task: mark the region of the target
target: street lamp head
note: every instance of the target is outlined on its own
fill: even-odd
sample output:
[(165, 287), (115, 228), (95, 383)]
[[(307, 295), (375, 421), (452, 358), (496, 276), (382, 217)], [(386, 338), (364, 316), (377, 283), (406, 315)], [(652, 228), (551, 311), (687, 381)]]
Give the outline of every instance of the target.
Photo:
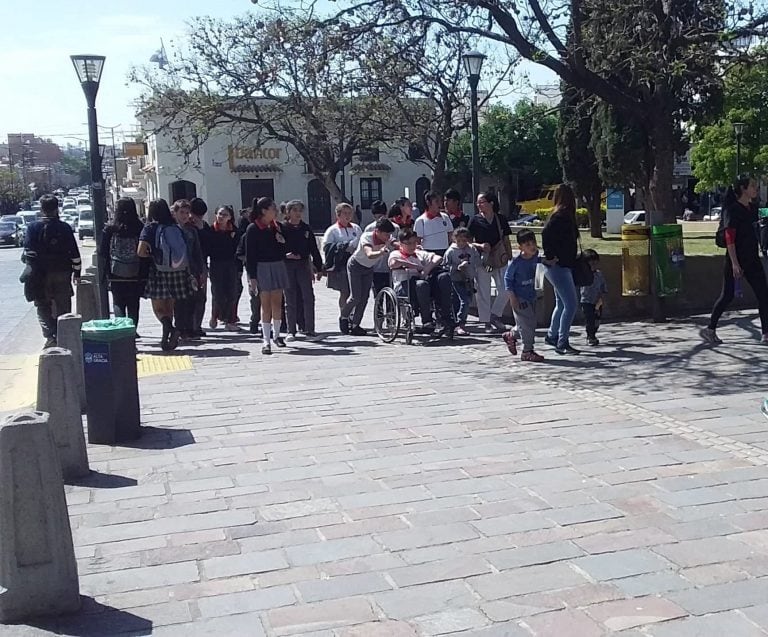
[(742, 122), (735, 122), (734, 124), (733, 122), (733, 127), (734, 131), (737, 136), (741, 136), (743, 133), (745, 126), (746, 125)]
[(100, 81), (105, 60), (105, 56), (89, 55), (73, 55), (70, 56), (76, 71), (79, 80), (81, 84), (90, 83), (94, 83), (98, 85)]
[(466, 73), (471, 79), (479, 78), (484, 60), (487, 59), (485, 55), (479, 51), (473, 50), (463, 55), (462, 59)]

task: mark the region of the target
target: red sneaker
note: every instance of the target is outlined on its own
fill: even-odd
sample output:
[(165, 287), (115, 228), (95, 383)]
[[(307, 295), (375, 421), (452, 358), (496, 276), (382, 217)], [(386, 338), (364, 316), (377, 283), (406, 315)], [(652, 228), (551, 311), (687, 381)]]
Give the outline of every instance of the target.
[(545, 360), (543, 356), (538, 354), (534, 351), (530, 351), (526, 352), (523, 352), (521, 356), (521, 361), (528, 362), (542, 362)]
[(512, 331), (508, 331), (503, 334), (503, 339), (509, 351), (513, 355), (517, 355), (517, 348), (515, 335)]

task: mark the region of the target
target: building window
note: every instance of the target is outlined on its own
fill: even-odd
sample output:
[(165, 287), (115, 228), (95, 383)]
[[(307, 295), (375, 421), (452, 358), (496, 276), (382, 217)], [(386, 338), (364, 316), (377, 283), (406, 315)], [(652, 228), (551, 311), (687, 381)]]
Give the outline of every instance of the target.
[(357, 154), (358, 160), (361, 162), (380, 162), (380, 154), (378, 148), (365, 148), (359, 150)]
[(360, 178), (360, 203), (361, 209), (371, 209), (373, 202), (382, 199), (382, 182), (381, 178)]

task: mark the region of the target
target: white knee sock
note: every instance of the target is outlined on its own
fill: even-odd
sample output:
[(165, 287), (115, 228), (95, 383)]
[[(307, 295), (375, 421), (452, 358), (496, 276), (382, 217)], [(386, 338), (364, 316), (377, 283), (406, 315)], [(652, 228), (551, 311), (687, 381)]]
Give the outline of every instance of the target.
[(270, 343), (270, 339), (271, 325), (269, 322), (262, 322), (261, 324), (264, 343), (266, 345)]
[(279, 319), (274, 319), (272, 323), (273, 329), (273, 334), (275, 338), (279, 337), (280, 336), (280, 332), (281, 320)]

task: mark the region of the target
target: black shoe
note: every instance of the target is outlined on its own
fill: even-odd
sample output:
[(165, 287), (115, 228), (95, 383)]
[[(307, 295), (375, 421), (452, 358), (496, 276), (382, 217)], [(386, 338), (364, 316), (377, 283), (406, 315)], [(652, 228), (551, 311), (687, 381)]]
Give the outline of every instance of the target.
[(162, 325), (161, 350), (166, 351), (170, 351), (169, 342), (170, 336), (173, 331), (173, 326), (170, 318), (165, 318), (161, 321)]
[(249, 332), (252, 334), (259, 334), (261, 333), (261, 329), (259, 324), (250, 323), (249, 328)]
[(548, 335), (547, 334), (544, 338), (544, 342), (548, 345), (557, 348), (557, 344), (556, 340), (552, 338)]
[(56, 347), (57, 346), (57, 342), (55, 337), (50, 337), (48, 338), (47, 338), (43, 347), (43, 349), (47, 349)]
[(556, 347), (555, 352), (560, 355), (576, 355), (580, 354), (580, 351), (574, 348), (569, 344), (567, 344), (561, 347)]
[(347, 318), (340, 318), (339, 321), (339, 328), (341, 333), (346, 335), (350, 333), (350, 328), (349, 319)]
[(349, 330), (349, 334), (355, 336), (366, 336), (368, 335), (367, 331), (359, 326), (354, 326)]
[(168, 338), (168, 350), (172, 351), (178, 347), (180, 334), (178, 330), (173, 327)]
[(262, 347), (261, 353), (265, 355), (270, 355), (272, 354), (271, 345), (267, 344)]
[(588, 337), (587, 340), (587, 344), (591, 346), (598, 346), (599, 344), (599, 340), (595, 337)]
[(200, 328), (196, 329), (198, 330), (195, 330), (193, 335), (199, 339), (199, 338), (203, 338), (207, 336), (207, 335), (206, 331)]
[(273, 339), (277, 347), (281, 348), (285, 348), (286, 347), (286, 343), (283, 337), (277, 337)]
[(197, 332), (188, 332), (185, 336), (186, 339), (192, 341), (200, 341), (205, 334), (204, 331), (202, 335)]

